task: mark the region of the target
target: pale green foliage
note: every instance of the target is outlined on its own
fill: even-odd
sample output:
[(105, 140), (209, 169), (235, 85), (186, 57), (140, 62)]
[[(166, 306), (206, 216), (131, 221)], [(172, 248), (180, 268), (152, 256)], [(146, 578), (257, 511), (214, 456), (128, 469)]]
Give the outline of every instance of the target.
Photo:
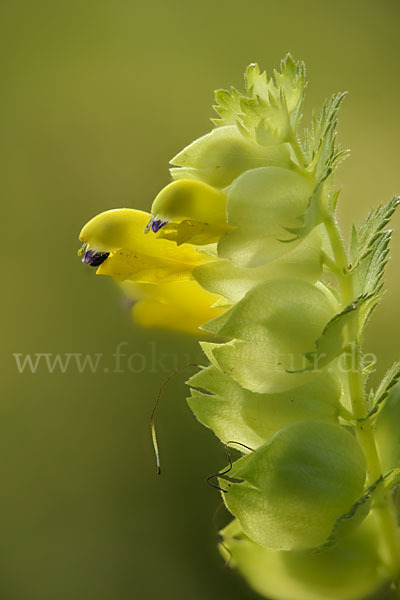
[(354, 437), (340, 426), (314, 421), (301, 421), (281, 429), (267, 442), (251, 454), (238, 460), (227, 477), (229, 482), (221, 480), (221, 486), (225, 485), (228, 492), (223, 496), (228, 508), (239, 520), (245, 533), (256, 543), (273, 549), (286, 550), (314, 548), (323, 542), (331, 532), (337, 518), (349, 509), (362, 493), (365, 476), (365, 458)]
[[(307, 383), (292, 390), (274, 394), (259, 394), (243, 388), (230, 377), (215, 367), (211, 366), (193, 376), (187, 383), (192, 386), (192, 397), (188, 399), (189, 405), (199, 421), (213, 430), (223, 443), (237, 440), (252, 448), (256, 448), (265, 442), (278, 431), (287, 425), (305, 419), (338, 423), (341, 389), (337, 379), (325, 371)], [(199, 390), (208, 390), (206, 394)]]
[(400, 202), (399, 198), (395, 197), (386, 205), (378, 207), (370, 212), (358, 231), (353, 225), (350, 252), (351, 270), (355, 271), (358, 290), (359, 294), (369, 295), (378, 298), (382, 287), (382, 279), (385, 267), (388, 259), (389, 245), (391, 237), (391, 231), (385, 229)]
[(338, 113), (341, 104), (346, 94), (344, 93), (338, 93), (327, 100), (324, 105), (319, 116), (313, 115), (311, 127), (305, 133), (304, 148), (304, 152), (307, 162), (315, 172), (317, 181), (324, 180), (347, 155), (349, 151), (341, 151), (337, 148), (336, 139), (336, 133)]
[(304, 370), (307, 364), (304, 355), (313, 348), (315, 339), (321, 334), (325, 324), (335, 314), (336, 302), (326, 289), (317, 287), (305, 281), (293, 279), (289, 280), (279, 279), (260, 284), (252, 290), (230, 310), (205, 325), (203, 329), (219, 337), (233, 339), (230, 343), (213, 346), (211, 352), (217, 364), (234, 379), (246, 388), (261, 393), (273, 393), (290, 389), (305, 382), (318, 374), (319, 364), (315, 364), (312, 372), (304, 373), (293, 373)]
[(235, 124), (242, 133), (258, 143), (266, 146), (288, 140), (296, 130), (300, 118), (305, 91), (305, 73), (304, 62), (294, 62), (292, 56), (288, 55), (281, 63), (281, 72), (274, 71), (275, 79), (268, 80), (265, 72), (261, 72), (257, 64), (250, 64), (245, 73), (245, 93), (241, 94), (233, 87), (231, 91), (221, 90), (216, 92), (217, 104), (214, 108), (222, 118), (213, 120), (216, 125)]
[(232, 125), (216, 129), (195, 141), (183, 150), (170, 161), (176, 168), (170, 169), (174, 179), (192, 178), (201, 180), (218, 188), (224, 188), (232, 183), (242, 172), (258, 167), (270, 165), (275, 166), (289, 166), (290, 160), (288, 149), (282, 144), (265, 147), (255, 143), (243, 136), (236, 127)]
[[(354, 227), (348, 252), (334, 214), (339, 193), (331, 181), (334, 170), (347, 153), (339, 150), (336, 139), (338, 112), (345, 94), (333, 95), (303, 133), (299, 127), (306, 86), (304, 65), (287, 56), (270, 79), (253, 63), (245, 72), (245, 92), (220, 90), (216, 94), (217, 126), (182, 150), (171, 160), (173, 180), (154, 199), (150, 224), (145, 213), (128, 209), (109, 211), (89, 221), (80, 234), (93, 253), (108, 253), (97, 272), (112, 274), (116, 280), (131, 278), (146, 297), (134, 307), (136, 318), (142, 308), (142, 324), (173, 323), (179, 328), (206, 336), (201, 346), (209, 363), (188, 381), (192, 391), (188, 402), (198, 420), (215, 433), (228, 451), (228, 465), (207, 480), (219, 482), (221, 495), (234, 520), (223, 532), (222, 552), (232, 555), (232, 564), (244, 574), (253, 588), (272, 600), (358, 600), (376, 593), (381, 582), (400, 584), (400, 533), (392, 492), (400, 483), (400, 390), (395, 385), (400, 377), (400, 363), (393, 364), (375, 391), (365, 392), (369, 370), (362, 348), (364, 326), (382, 295), (383, 275), (388, 256), (391, 233), (386, 227), (400, 201), (399, 197), (371, 212), (358, 231)], [(228, 447), (239, 449), (242, 457), (232, 462)], [(157, 441), (153, 425), (153, 440), (158, 458)]]
[(228, 259), (221, 259), (199, 267), (193, 271), (193, 275), (204, 288), (214, 293), (221, 294), (232, 302), (237, 302), (249, 291), (263, 281), (284, 278), (299, 278), (313, 283), (321, 277), (323, 264), (321, 249), (322, 241), (321, 233), (317, 228), (299, 244), (292, 244), (283, 248), (287, 251), (275, 259), (257, 267), (249, 268), (238, 266)]
[[(275, 551), (252, 542), (243, 532), (237, 520), (232, 521), (221, 533), (225, 546), (220, 545), (220, 551), (233, 567), (238, 568), (257, 592), (269, 598), (280, 600), (354, 600), (365, 596), (378, 587), (383, 578), (378, 550), (375, 543), (377, 535), (376, 525), (373, 519), (368, 518), (356, 529), (330, 549), (324, 552), (316, 554), (312, 551)], [(225, 550), (229, 548), (230, 556)]]
[(396, 385), (400, 378), (400, 362), (396, 361), (388, 370), (385, 374), (378, 387), (376, 391), (371, 390), (370, 395), (370, 409), (368, 417), (370, 417), (376, 414), (383, 403), (385, 402), (394, 386)]
[(384, 270), (389, 257), (389, 246), (392, 232), (386, 228), (400, 201), (397, 196), (387, 204), (371, 211), (358, 231), (353, 225), (349, 254), (349, 271), (354, 273), (355, 289), (360, 298), (364, 298), (364, 305), (361, 312), (360, 319), (361, 328), (365, 326), (381, 298)]
[[(395, 364), (367, 400), (364, 392), (368, 373), (361, 350), (364, 327), (382, 294), (382, 283), (391, 234), (386, 228), (398, 204), (398, 198), (370, 213), (358, 231), (354, 227), (348, 253), (334, 215), (339, 194), (332, 186), (332, 174), (348, 152), (339, 150), (336, 137), (338, 112), (346, 94), (333, 94), (303, 133), (299, 128), (306, 86), (304, 65), (288, 55), (270, 80), (254, 63), (245, 70), (245, 92), (217, 90), (215, 129), (186, 147), (173, 160), (173, 179), (199, 180), (218, 189), (224, 198), (223, 233), (201, 250), (213, 258), (191, 272), (204, 289), (221, 296), (216, 305), (227, 310), (201, 327), (211, 338), (200, 345), (211, 364), (189, 379), (191, 394), (187, 401), (199, 421), (212, 430), (224, 444), (240, 451), (244, 455), (220, 472), (221, 494), (235, 521), (223, 530), (221, 552), (232, 554), (232, 564), (242, 572), (254, 589), (273, 600), (357, 600), (376, 591), (382, 580), (400, 578), (400, 548), (390, 496), (392, 489), (400, 484), (399, 392), (395, 385), (400, 376), (400, 363)], [(216, 208), (210, 206), (204, 219), (204, 228), (215, 220)]]
[[(211, 172), (216, 186), (226, 183), (226, 222), (232, 229), (220, 238), (212, 253), (215, 260), (194, 270), (194, 276), (206, 290), (222, 295), (227, 307), (225, 313), (202, 326), (215, 340), (201, 345), (212, 365), (188, 380), (193, 389), (188, 402), (197, 418), (225, 443), (241, 450), (244, 455), (220, 478), (225, 504), (236, 519), (222, 534), (234, 563), (258, 592), (279, 600), (356, 599), (376, 589), (384, 571), (378, 549), (378, 533), (369, 516), (368, 527), (362, 524), (376, 502), (382, 502), (382, 488), (388, 491), (400, 483), (400, 439), (398, 433), (398, 395), (390, 392), (400, 376), (399, 363), (394, 364), (360, 413), (359, 402), (368, 372), (363, 366), (360, 344), (364, 326), (380, 297), (391, 232), (385, 229), (399, 199), (371, 212), (359, 230), (353, 229), (350, 251), (347, 257), (333, 216), (340, 192), (332, 192), (331, 174), (347, 153), (339, 150), (336, 141), (338, 111), (346, 94), (333, 95), (324, 105), (318, 117), (314, 115), (301, 143), (299, 125), (305, 89), (304, 66), (287, 57), (272, 80), (254, 64), (246, 70), (244, 95), (235, 90), (216, 92), (218, 118), (214, 132), (185, 149), (174, 162), (185, 170), (173, 176), (200, 177), (209, 182)], [(383, 472), (369, 466), (370, 474), (378, 473), (374, 481), (365, 482), (366, 460), (375, 439), (362, 446), (342, 424), (369, 428), (372, 416), (377, 417), (375, 435)], [(336, 277), (340, 286), (331, 290), (322, 280), (322, 265)], [(290, 162), (286, 162), (263, 151), (290, 147)], [(224, 146), (229, 131), (236, 141), (230, 148)], [(353, 352), (359, 366), (351, 366)], [(257, 165), (254, 156), (264, 156)]]
[(267, 263), (290, 251), (293, 244), (283, 244), (282, 240), (294, 237), (287, 233), (286, 228), (295, 227), (299, 222), (298, 217), (306, 210), (312, 190), (312, 183), (295, 172), (281, 167), (270, 166), (251, 170), (244, 173), (232, 184), (227, 199), (227, 222), (236, 229), (220, 239), (218, 246), (218, 253), (219, 257), (228, 259), (239, 266), (254, 267)]
[(353, 269), (358, 266), (362, 259), (376, 250), (378, 244), (386, 232), (384, 230), (389, 223), (400, 201), (399, 197), (395, 197), (387, 204), (371, 210), (362, 224), (358, 231), (353, 225), (350, 252), (350, 257)]

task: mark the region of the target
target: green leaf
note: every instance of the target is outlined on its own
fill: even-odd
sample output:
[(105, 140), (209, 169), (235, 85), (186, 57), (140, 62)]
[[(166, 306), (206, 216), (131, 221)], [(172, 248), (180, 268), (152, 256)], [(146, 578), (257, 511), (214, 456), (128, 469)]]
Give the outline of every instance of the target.
[(385, 229), (400, 202), (400, 197), (395, 197), (388, 204), (378, 207), (370, 212), (358, 231), (353, 227), (350, 249), (350, 257), (351, 269), (354, 273), (357, 290), (358, 294), (370, 295), (374, 297), (369, 307), (369, 314), (365, 315), (364, 322), (366, 322), (370, 314), (375, 307), (379, 299), (382, 286), (382, 279), (388, 259), (389, 247), (391, 236), (391, 231)]
[(391, 231), (385, 231), (376, 241), (370, 253), (367, 254), (360, 262), (356, 272), (356, 279), (360, 292), (364, 294), (379, 294), (382, 287), (382, 279), (385, 267), (388, 261), (389, 245), (391, 237)]
[(291, 116), (291, 124), (294, 132), (301, 117), (301, 111), (304, 99), (306, 87), (305, 70), (305, 64), (301, 61), (295, 62), (289, 52), (281, 62), (281, 72), (274, 71), (275, 78), (277, 85), (277, 91), (282, 90), (288, 111)]
[(229, 91), (225, 90), (217, 90), (216, 95), (217, 104), (213, 107), (221, 117), (213, 121), (218, 126), (236, 124), (241, 133), (262, 145), (268, 145), (288, 141), (292, 133), (296, 131), (301, 115), (301, 111), (306, 87), (304, 62), (295, 62), (291, 56), (287, 55), (281, 63), (281, 72), (274, 71), (275, 79), (268, 80), (265, 72), (261, 72), (257, 64), (250, 64), (245, 73), (245, 91), (243, 95), (233, 88)]
[(350, 260), (353, 264), (353, 270), (364, 257), (372, 252), (378, 239), (383, 235), (385, 227), (389, 224), (391, 218), (400, 202), (400, 197), (395, 197), (385, 205), (382, 205), (370, 211), (360, 228), (358, 232), (353, 226), (351, 250), (350, 253)]
[(257, 98), (257, 97), (261, 98), (265, 101), (268, 101), (269, 98), (268, 87), (266, 72), (261, 72), (259, 67), (257, 63), (251, 63), (246, 69), (244, 77), (245, 81), (246, 90), (250, 97)]
[(348, 155), (348, 151), (340, 151), (337, 146), (336, 141), (336, 132), (338, 116), (338, 112), (346, 93), (338, 93), (326, 101), (319, 116), (313, 115), (311, 127), (305, 131), (304, 153), (311, 170), (315, 173), (316, 179), (318, 181), (327, 177), (344, 158)]
[(368, 418), (376, 414), (389, 395), (389, 394), (392, 389), (400, 379), (400, 361), (396, 361), (388, 370), (385, 374), (378, 387), (376, 391), (370, 394), (370, 399), (371, 405), (370, 410), (368, 414)]
[(215, 94), (217, 105), (213, 107), (219, 114), (221, 118), (219, 119), (213, 119), (214, 124), (218, 126), (232, 125), (236, 125), (237, 116), (241, 113), (240, 101), (241, 95), (233, 86), (230, 91), (221, 89), (216, 91)]

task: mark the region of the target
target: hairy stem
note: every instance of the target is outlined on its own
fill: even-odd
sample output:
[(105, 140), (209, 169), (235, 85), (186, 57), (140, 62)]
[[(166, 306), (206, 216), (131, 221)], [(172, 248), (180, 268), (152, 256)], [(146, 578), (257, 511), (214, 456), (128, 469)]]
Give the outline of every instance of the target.
[[(366, 416), (368, 411), (362, 371), (362, 357), (360, 345), (360, 335), (357, 311), (348, 325), (348, 342), (354, 349), (353, 364), (348, 366), (347, 370), (348, 384), (351, 402), (353, 419), (356, 421), (355, 430), (358, 440), (363, 451), (367, 462), (369, 484), (375, 482), (383, 475), (375, 440), (374, 428), (370, 420), (363, 420)], [(390, 493), (386, 491), (382, 483), (377, 489), (373, 507), (383, 539), (383, 549), (385, 562), (392, 578), (397, 584), (400, 574), (400, 540), (397, 519), (394, 504)], [(334, 215), (330, 212), (326, 216), (324, 221), (337, 267), (336, 273), (338, 278), (342, 300), (342, 309), (355, 300), (353, 276), (348, 270), (347, 257), (342, 235)]]

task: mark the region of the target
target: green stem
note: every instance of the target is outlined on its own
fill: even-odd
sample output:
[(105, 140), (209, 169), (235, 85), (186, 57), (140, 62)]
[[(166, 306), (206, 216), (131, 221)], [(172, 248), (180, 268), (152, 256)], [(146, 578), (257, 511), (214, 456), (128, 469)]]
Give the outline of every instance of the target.
[[(348, 327), (348, 343), (353, 345), (354, 351), (353, 364), (347, 368), (348, 384), (351, 402), (353, 419), (357, 422), (355, 429), (358, 440), (363, 451), (367, 462), (369, 485), (377, 480), (383, 475), (375, 440), (375, 436), (373, 426), (369, 420), (359, 421), (367, 415), (367, 405), (362, 372), (362, 358), (360, 346), (360, 334), (357, 313), (355, 313)], [(391, 576), (397, 584), (400, 574), (400, 542), (398, 526), (394, 504), (390, 492), (389, 494), (382, 485), (377, 488), (373, 506), (378, 521), (384, 544), (384, 559)], [(347, 256), (342, 235), (336, 220), (331, 211), (327, 212), (324, 221), (337, 267), (336, 271), (344, 308), (355, 299), (353, 276), (348, 270)]]

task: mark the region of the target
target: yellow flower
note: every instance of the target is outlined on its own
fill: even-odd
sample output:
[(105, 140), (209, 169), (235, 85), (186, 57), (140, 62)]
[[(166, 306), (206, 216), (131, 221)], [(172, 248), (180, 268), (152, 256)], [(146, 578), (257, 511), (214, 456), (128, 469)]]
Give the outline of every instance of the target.
[(182, 179), (171, 183), (162, 189), (153, 202), (151, 211), (153, 216), (147, 226), (147, 231), (160, 232), (159, 237), (175, 241), (179, 245), (185, 242), (198, 245), (208, 244), (218, 241), (221, 236), (233, 229), (227, 224), (226, 215), (226, 193), (198, 180), (190, 179)]
[(133, 309), (134, 318), (141, 325), (147, 327), (159, 327), (178, 330), (188, 333), (200, 333), (198, 326), (222, 313), (222, 309), (212, 308), (213, 304), (219, 300), (219, 296), (202, 289), (192, 276), (192, 269), (215, 260), (206, 254), (198, 252), (192, 245), (184, 244), (177, 246), (175, 242), (165, 239), (159, 239), (154, 236), (144, 235), (144, 230), (151, 217), (147, 212), (131, 209), (117, 209), (104, 212), (91, 219), (83, 228), (80, 234), (80, 239), (84, 244), (80, 252), (83, 262), (97, 268), (97, 274), (109, 275), (118, 283), (127, 282), (124, 287), (130, 296), (138, 300)]
[(144, 328), (156, 327), (178, 331), (188, 334), (197, 335), (201, 334), (203, 338), (209, 335), (198, 328), (204, 323), (222, 314), (226, 308), (213, 307), (214, 302), (218, 302), (220, 297), (205, 290), (194, 280), (188, 280), (156, 285), (152, 284), (136, 284), (129, 282), (123, 283), (123, 288), (127, 295), (137, 300), (132, 309), (133, 319)]

